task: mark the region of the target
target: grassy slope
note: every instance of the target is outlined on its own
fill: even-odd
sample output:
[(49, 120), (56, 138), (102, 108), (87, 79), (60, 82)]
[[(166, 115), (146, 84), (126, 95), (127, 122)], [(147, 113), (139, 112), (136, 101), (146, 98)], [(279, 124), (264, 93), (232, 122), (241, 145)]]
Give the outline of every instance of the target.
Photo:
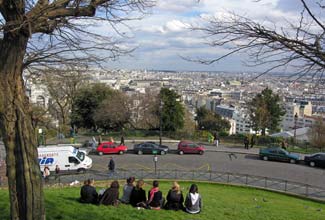
[[(73, 187), (58, 189), (51, 188), (45, 190), (47, 217), (48, 220), (56, 219), (77, 220), (103, 220), (107, 219), (112, 220), (148, 220), (152, 219), (175, 220), (214, 220), (212, 219), (221, 220), (246, 220), (250, 219), (259, 220), (294, 220), (298, 219), (305, 220), (320, 220), (325, 219), (325, 205), (280, 194), (255, 189), (204, 183), (198, 183), (199, 189), (203, 199), (203, 211), (198, 215), (190, 215), (181, 211), (177, 212), (162, 210), (158, 211), (150, 210), (138, 210), (126, 205), (121, 205), (118, 207), (110, 207), (80, 204), (76, 201), (79, 196), (79, 187)], [(0, 220), (9, 219), (8, 190), (0, 190)], [(171, 184), (170, 182), (162, 182), (160, 187), (165, 197)], [(190, 185), (189, 182), (180, 182), (184, 193)], [(145, 187), (147, 191), (150, 186)], [(98, 190), (103, 187), (97, 187)]]

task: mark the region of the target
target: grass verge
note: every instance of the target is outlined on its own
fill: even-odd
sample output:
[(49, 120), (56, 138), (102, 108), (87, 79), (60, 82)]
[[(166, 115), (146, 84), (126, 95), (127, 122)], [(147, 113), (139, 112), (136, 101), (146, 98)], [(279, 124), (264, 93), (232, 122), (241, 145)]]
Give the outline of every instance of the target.
[[(47, 220), (63, 219), (68, 220), (131, 220), (148, 220), (152, 219), (173, 220), (251, 220), (294, 220), (298, 219), (305, 220), (318, 220), (325, 219), (325, 205), (317, 202), (297, 198), (290, 196), (257, 189), (233, 186), (222, 185), (211, 183), (197, 183), (199, 187), (199, 191), (202, 196), (203, 202), (203, 207), (202, 212), (198, 215), (192, 215), (179, 211), (179, 212), (162, 210), (158, 211), (152, 210), (138, 210), (126, 205), (121, 205), (118, 207), (111, 207), (80, 204), (77, 200), (79, 193), (80, 187), (50, 188), (45, 189)], [(9, 219), (9, 212), (8, 191), (5, 189), (0, 189), (0, 219)], [(172, 182), (165, 181), (160, 183), (160, 187), (165, 197)], [(188, 190), (191, 182), (180, 182), (184, 195)], [(150, 181), (145, 187), (146, 191), (150, 188)], [(97, 191), (105, 186), (97, 186)]]

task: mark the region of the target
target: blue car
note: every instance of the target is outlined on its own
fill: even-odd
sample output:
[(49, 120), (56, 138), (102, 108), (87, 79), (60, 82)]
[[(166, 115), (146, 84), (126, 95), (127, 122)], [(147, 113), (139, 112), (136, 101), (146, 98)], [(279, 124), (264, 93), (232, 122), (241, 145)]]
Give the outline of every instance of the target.
[(271, 148), (260, 149), (259, 156), (261, 157), (259, 158), (266, 161), (268, 160), (281, 161), (285, 162), (296, 163), (300, 158), (298, 154), (296, 154), (290, 153), (283, 149), (278, 147), (269, 147)]

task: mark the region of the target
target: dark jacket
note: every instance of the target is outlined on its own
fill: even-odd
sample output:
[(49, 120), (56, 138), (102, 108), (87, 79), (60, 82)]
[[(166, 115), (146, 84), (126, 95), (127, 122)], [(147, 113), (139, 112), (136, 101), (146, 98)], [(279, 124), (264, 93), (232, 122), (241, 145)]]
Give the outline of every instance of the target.
[(119, 189), (117, 188), (108, 188), (103, 194), (100, 198), (99, 203), (99, 204), (108, 205), (117, 205), (119, 196)]
[(142, 202), (145, 203), (146, 201), (145, 189), (144, 191), (142, 188), (138, 189), (135, 187), (134, 187), (131, 193), (130, 200), (130, 204), (133, 206), (137, 206), (137, 204)]
[(115, 163), (113, 159), (112, 158), (109, 162), (108, 167), (110, 171), (114, 171), (115, 169)]
[(182, 192), (178, 193), (177, 191), (173, 190), (169, 190), (167, 197), (167, 202), (165, 206), (165, 209), (172, 210), (176, 210), (176, 211), (181, 209), (181, 210), (183, 209), (183, 205), (184, 199)]
[(98, 195), (96, 191), (95, 187), (89, 185), (85, 185), (81, 187), (80, 194), (80, 202), (85, 203), (89, 203), (96, 204), (98, 200)]
[[(163, 200), (162, 193), (163, 192), (159, 191), (155, 193), (154, 192), (154, 196), (151, 202), (147, 204), (150, 206), (153, 207), (161, 207), (162, 205)], [(150, 199), (150, 190), (148, 193), (148, 202)]]

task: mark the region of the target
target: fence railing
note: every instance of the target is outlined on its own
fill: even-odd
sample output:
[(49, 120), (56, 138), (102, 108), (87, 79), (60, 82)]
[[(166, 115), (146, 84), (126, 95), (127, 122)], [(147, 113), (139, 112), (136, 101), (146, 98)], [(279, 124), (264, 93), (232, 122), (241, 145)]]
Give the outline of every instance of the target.
[(250, 175), (246, 174), (241, 174), (213, 171), (195, 171), (171, 170), (156, 170), (156, 172), (152, 170), (138, 169), (130, 169), (128, 170), (118, 170), (113, 173), (108, 173), (93, 170), (82, 174), (66, 174), (54, 176), (54, 175), (50, 178), (47, 184), (59, 184), (72, 183), (76, 181), (82, 182), (87, 179), (92, 178), (98, 180), (126, 179), (128, 177), (133, 176), (139, 179), (157, 179), (188, 180), (208, 181), (219, 183), (231, 184), (261, 188), (283, 192), (316, 199), (323, 200), (325, 201), (325, 188), (302, 183), (274, 178)]

